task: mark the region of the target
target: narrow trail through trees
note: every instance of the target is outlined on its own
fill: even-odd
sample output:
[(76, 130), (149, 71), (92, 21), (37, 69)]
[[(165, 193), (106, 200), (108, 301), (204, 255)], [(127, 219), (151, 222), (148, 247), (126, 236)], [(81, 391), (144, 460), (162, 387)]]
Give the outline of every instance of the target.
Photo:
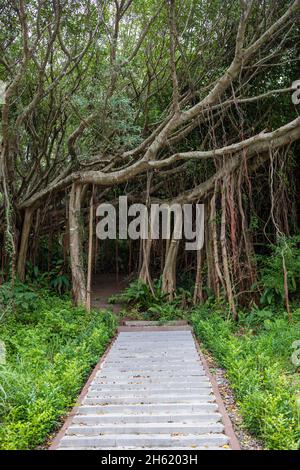
[(91, 306), (98, 309), (107, 308), (111, 308), (116, 314), (120, 309), (120, 304), (109, 304), (109, 298), (120, 293), (128, 283), (127, 279), (123, 276), (119, 276), (118, 280), (115, 273), (108, 273), (106, 274), (98, 274), (93, 277), (91, 293)]

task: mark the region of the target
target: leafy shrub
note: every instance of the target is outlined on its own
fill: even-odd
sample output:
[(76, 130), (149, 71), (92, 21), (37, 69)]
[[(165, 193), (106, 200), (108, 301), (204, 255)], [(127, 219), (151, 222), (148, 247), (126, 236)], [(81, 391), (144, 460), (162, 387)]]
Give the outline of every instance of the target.
[(274, 319), (275, 316), (276, 318), (277, 312), (270, 308), (259, 309), (255, 304), (250, 311), (239, 312), (239, 324), (243, 325), (249, 328), (258, 328), (263, 325), (265, 321)]
[(208, 315), (205, 307), (195, 308), (192, 314), (192, 322), (197, 335), (208, 349), (212, 352), (218, 363), (227, 370), (227, 375), (235, 394), (246, 427), (254, 434), (263, 439), (268, 449), (295, 449), (299, 447), (300, 433), (299, 420), (296, 399), (299, 392), (299, 378), (290, 359), (293, 341), (300, 338), (300, 321), (290, 325), (284, 315), (271, 321), (263, 310), (264, 323), (254, 336), (250, 331), (241, 330), (239, 326), (215, 313)]
[[(175, 297), (172, 301), (167, 301), (167, 295), (163, 293), (161, 289), (162, 279), (160, 278), (154, 281), (154, 296), (148, 285), (138, 280), (133, 281), (120, 295), (112, 296), (109, 302), (114, 303), (119, 300), (127, 303), (130, 307), (134, 307), (140, 311), (146, 311), (153, 314), (152, 318), (157, 320), (161, 318), (164, 320), (170, 319), (171, 320), (182, 317), (182, 313), (179, 308), (191, 304), (192, 295), (191, 292), (179, 287), (177, 291)], [(168, 309), (170, 313), (166, 313)]]
[(148, 313), (149, 311), (152, 315), (152, 320), (157, 320), (163, 323), (169, 321), (185, 318), (185, 312), (172, 303), (166, 303), (165, 305), (155, 304), (148, 308)]
[[(6, 344), (7, 363), (0, 366), (0, 449), (31, 449), (43, 443), (48, 433), (55, 428), (60, 418), (73, 404), (91, 368), (98, 360), (115, 330), (116, 320), (110, 312), (106, 311), (88, 313), (82, 308), (74, 308), (69, 300), (56, 297), (46, 291), (36, 292), (28, 291), (35, 295), (30, 300), (26, 313), (23, 309), (23, 297), (27, 291), (24, 285), (20, 293), (14, 293), (16, 304), (14, 314), (7, 315), (1, 325), (0, 338)], [(0, 290), (0, 299), (7, 294), (3, 286)]]
[(283, 261), (283, 256), (285, 263), (287, 272), (288, 288), (290, 294), (299, 294), (300, 288), (300, 235), (289, 238), (282, 237), (276, 245), (271, 246), (271, 256), (261, 256), (259, 259), (261, 266), (261, 285), (262, 289), (261, 304), (264, 305), (276, 305), (279, 303), (284, 306), (284, 284)]
[(60, 294), (69, 291), (71, 286), (69, 276), (66, 272), (65, 264), (64, 260), (57, 258), (59, 259), (55, 259), (52, 268), (47, 272), (40, 272), (38, 266), (34, 266), (29, 261), (27, 264), (27, 268), (26, 281), (37, 284), (46, 288), (52, 289)]
[(161, 292), (160, 287), (160, 281), (156, 281), (154, 285), (154, 291), (155, 289), (154, 297), (148, 285), (144, 283), (139, 280), (135, 280), (118, 296), (114, 296), (113, 301), (115, 301), (118, 299), (125, 302), (130, 306), (134, 306), (141, 311), (146, 310), (154, 303), (161, 303), (165, 299), (165, 295)]
[(153, 297), (151, 292), (149, 286), (138, 280), (131, 283), (124, 291), (121, 295), (120, 298), (128, 304), (137, 306), (141, 309), (147, 309), (148, 305), (153, 301)]
[(14, 308), (22, 311), (23, 312), (27, 312), (33, 309), (36, 301), (38, 297), (37, 293), (30, 287), (24, 284), (17, 282), (12, 290), (11, 283), (6, 283), (1, 286), (0, 293), (0, 312), (3, 312), (11, 306), (13, 305)]

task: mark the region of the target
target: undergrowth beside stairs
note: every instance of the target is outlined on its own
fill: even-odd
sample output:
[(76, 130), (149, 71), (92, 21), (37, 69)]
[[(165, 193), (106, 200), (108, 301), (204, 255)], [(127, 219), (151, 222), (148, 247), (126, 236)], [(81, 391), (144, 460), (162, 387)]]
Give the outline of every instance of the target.
[(0, 289), (0, 305), (3, 315), (0, 327), (0, 339), (6, 346), (6, 364), (0, 365), (0, 449), (32, 449), (44, 443), (47, 436), (57, 425), (60, 419), (74, 403), (76, 398), (92, 368), (96, 364), (106, 347), (116, 328), (115, 319), (109, 311), (93, 311), (89, 314), (82, 308), (74, 308), (68, 298), (60, 298), (46, 291), (37, 291), (26, 286), (18, 285), (11, 300), (14, 308), (4, 308), (5, 286)]

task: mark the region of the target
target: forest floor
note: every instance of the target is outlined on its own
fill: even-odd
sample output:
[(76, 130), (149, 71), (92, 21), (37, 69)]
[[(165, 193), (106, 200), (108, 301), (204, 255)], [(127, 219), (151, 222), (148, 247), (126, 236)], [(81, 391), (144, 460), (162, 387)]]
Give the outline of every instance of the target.
[(120, 310), (122, 304), (116, 303), (110, 306), (109, 302), (109, 298), (118, 294), (127, 286), (129, 280), (125, 276), (121, 275), (117, 278), (115, 273), (106, 273), (104, 274), (99, 274), (95, 275), (93, 280), (92, 287), (91, 303), (93, 308), (105, 309), (109, 307), (116, 313)]

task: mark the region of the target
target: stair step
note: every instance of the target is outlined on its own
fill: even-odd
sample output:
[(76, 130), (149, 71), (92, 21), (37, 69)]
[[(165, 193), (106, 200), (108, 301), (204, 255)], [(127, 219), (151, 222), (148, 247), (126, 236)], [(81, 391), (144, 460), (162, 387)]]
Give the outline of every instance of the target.
[(126, 423), (121, 425), (115, 424), (93, 425), (73, 425), (68, 428), (67, 435), (86, 436), (96, 436), (116, 434), (135, 434), (139, 435), (158, 434), (168, 434), (182, 436), (192, 434), (192, 435), (214, 433), (222, 433), (225, 427), (220, 423), (204, 423), (191, 424), (179, 423), (164, 423), (130, 424)]
[(162, 364), (146, 365), (143, 366), (135, 365), (131, 367), (124, 363), (123, 366), (116, 367), (112, 366), (106, 366), (102, 368), (100, 374), (104, 374), (109, 373), (109, 374), (116, 373), (129, 373), (131, 374), (147, 372), (164, 373), (162, 372), (181, 374), (184, 372), (186, 374), (192, 374), (197, 375), (199, 371), (204, 373), (204, 368), (199, 365), (183, 367), (178, 365), (165, 365), (163, 362)]
[[(146, 359), (137, 359), (128, 361), (120, 358), (113, 361), (105, 361), (105, 365), (100, 369), (102, 370), (107, 367), (112, 367), (117, 368), (126, 366), (127, 368), (134, 367), (138, 368), (153, 367), (155, 366), (158, 367), (157, 360), (151, 359), (152, 360)], [(186, 361), (178, 359), (177, 361), (173, 361), (161, 359), (160, 366), (167, 367), (179, 367), (184, 370), (187, 367), (201, 367), (201, 361), (194, 359), (190, 359)]]
[[(145, 339), (145, 344), (143, 344), (142, 340), (139, 344), (135, 344), (134, 347), (130, 347), (120, 344), (115, 344), (115, 346), (112, 350), (112, 356), (116, 353), (122, 354), (122, 357), (128, 353), (129, 354), (138, 353), (150, 356), (155, 355), (159, 356), (164, 355), (168, 355), (171, 357), (179, 357), (183, 355), (179, 353), (182, 350), (177, 347), (183, 348), (187, 346), (186, 354), (191, 355), (195, 355), (196, 352), (194, 348), (184, 342), (178, 342), (174, 341), (170, 342), (164, 341), (151, 341), (147, 342)], [(155, 344), (156, 348), (152, 348)], [(186, 357), (186, 355), (183, 356)]]
[(100, 397), (88, 395), (84, 400), (84, 404), (97, 405), (101, 405), (105, 406), (111, 404), (125, 404), (150, 404), (179, 403), (194, 404), (198, 404), (200, 400), (209, 402), (214, 400), (214, 395), (206, 393), (201, 395), (190, 395), (182, 396), (178, 395), (160, 396), (128, 397), (118, 397), (114, 398), (110, 397)]
[[(182, 373), (174, 371), (167, 373), (164, 371), (156, 371), (152, 373), (145, 371), (119, 372), (118, 379), (131, 378), (150, 378), (153, 380), (154, 378), (168, 380), (172, 378), (177, 378), (183, 380), (190, 378), (202, 377), (205, 376), (205, 371), (200, 370), (197, 372), (193, 372), (189, 374)], [(97, 375), (97, 379), (108, 378), (116, 378), (115, 372), (106, 372), (102, 372)]]
[(120, 414), (114, 414), (112, 413), (103, 415), (97, 414), (91, 414), (83, 415), (79, 414), (74, 416), (73, 423), (78, 424), (101, 424), (105, 423), (114, 424), (121, 424), (158, 423), (200, 423), (204, 422), (209, 423), (215, 423), (221, 420), (221, 416), (220, 413), (212, 411), (213, 412), (186, 414), (181, 413), (179, 414), (157, 414), (159, 413), (151, 414), (126, 414), (128, 415)]
[[(157, 321), (139, 321), (129, 320), (131, 321), (126, 321), (124, 322), (125, 326), (161, 326), (162, 324), (161, 322)], [(184, 320), (176, 320), (174, 321), (169, 321), (165, 323), (163, 323), (163, 325), (174, 326), (180, 326), (189, 324)]]
[(127, 354), (122, 353), (117, 355), (111, 354), (109, 362), (110, 364), (119, 363), (124, 364), (128, 364), (136, 362), (138, 363), (143, 362), (156, 364), (162, 362), (166, 364), (178, 363), (185, 364), (190, 362), (202, 364), (196, 354), (192, 355), (185, 355), (185, 359), (183, 361), (180, 355), (177, 356), (173, 355), (169, 356), (162, 354), (151, 353), (153, 354), (137, 353), (132, 354), (126, 353)]
[(161, 447), (172, 447), (180, 445), (180, 447), (187, 448), (192, 448), (196, 446), (222, 446), (228, 444), (228, 437), (223, 434), (215, 434), (211, 433), (206, 435), (192, 435), (186, 436), (182, 435), (162, 434), (135, 435), (125, 434), (105, 436), (90, 437), (76, 436), (65, 436), (61, 442), (61, 448), (72, 446), (79, 446), (87, 448), (103, 447), (114, 448), (121, 446), (146, 447), (158, 449)]
[[(197, 446), (193, 445), (189, 450), (192, 451), (201, 451), (208, 450), (213, 451), (217, 450), (219, 451), (230, 450), (229, 445), (225, 444), (224, 446), (217, 446), (219, 447), (208, 445), (210, 446)], [(76, 445), (75, 447), (70, 446), (66, 447), (59, 447), (57, 450), (71, 451), (76, 450), (76, 451), (81, 450), (102, 450), (100, 451), (107, 450), (111, 450), (111, 447), (97, 447), (97, 446), (90, 448), (85, 447), (81, 447)], [(149, 450), (153, 451), (153, 447), (148, 447), (126, 446), (118, 446), (117, 449), (121, 451), (126, 450)], [(175, 450), (187, 450), (187, 447), (179, 447), (173, 446), (175, 447), (159, 447), (159, 450), (168, 450), (173, 452)]]
[(175, 403), (169, 404), (140, 404), (108, 405), (104, 406), (98, 405), (89, 405), (85, 404), (79, 407), (78, 408), (78, 414), (98, 414), (117, 413), (121, 413), (125, 415), (130, 414), (141, 414), (160, 413), (175, 414), (180, 413), (207, 412), (216, 411), (218, 407), (215, 403), (198, 403), (196, 404)]
[(117, 394), (118, 396), (122, 396), (122, 394), (131, 392), (138, 396), (146, 394), (155, 395), (164, 395), (169, 394), (172, 392), (179, 393), (183, 394), (192, 393), (196, 394), (205, 391), (210, 391), (212, 390), (211, 386), (207, 383), (197, 386), (192, 386), (190, 387), (185, 385), (179, 386), (179, 385), (171, 387), (161, 388), (161, 385), (151, 386), (152, 387), (146, 386), (144, 387), (140, 385), (134, 386), (125, 386), (122, 388), (119, 384), (111, 385), (106, 386), (98, 384), (92, 384), (89, 391), (97, 391), (100, 393), (107, 395), (112, 395)]
[(181, 381), (180, 376), (167, 378), (163, 377), (137, 376), (129, 377), (122, 377), (122, 381), (121, 379), (118, 380), (115, 376), (109, 377), (96, 377), (93, 383), (98, 384), (106, 384), (128, 385), (133, 385), (137, 384), (145, 386), (149, 384), (165, 386), (166, 385), (175, 386), (184, 383), (191, 385), (197, 385), (204, 383), (208, 383), (208, 378), (204, 375), (194, 377), (189, 377), (182, 380)]
[(118, 332), (129, 332), (133, 330), (136, 332), (141, 332), (145, 331), (145, 329), (152, 331), (156, 331), (157, 328), (160, 328), (161, 330), (170, 331), (179, 331), (177, 330), (186, 331), (192, 331), (192, 328), (189, 326), (170, 326), (162, 325), (160, 326), (145, 326), (139, 326), (135, 327), (131, 326), (122, 326), (118, 327)]
[(212, 390), (205, 388), (195, 392), (170, 390), (162, 393), (144, 391), (130, 391), (116, 392), (100, 391), (96, 389), (90, 389), (87, 395), (88, 398), (98, 398), (127, 399), (135, 399), (135, 398), (139, 399), (146, 398), (150, 400), (153, 399), (175, 399), (179, 398), (186, 399), (198, 400), (203, 397), (207, 397), (211, 395)]

